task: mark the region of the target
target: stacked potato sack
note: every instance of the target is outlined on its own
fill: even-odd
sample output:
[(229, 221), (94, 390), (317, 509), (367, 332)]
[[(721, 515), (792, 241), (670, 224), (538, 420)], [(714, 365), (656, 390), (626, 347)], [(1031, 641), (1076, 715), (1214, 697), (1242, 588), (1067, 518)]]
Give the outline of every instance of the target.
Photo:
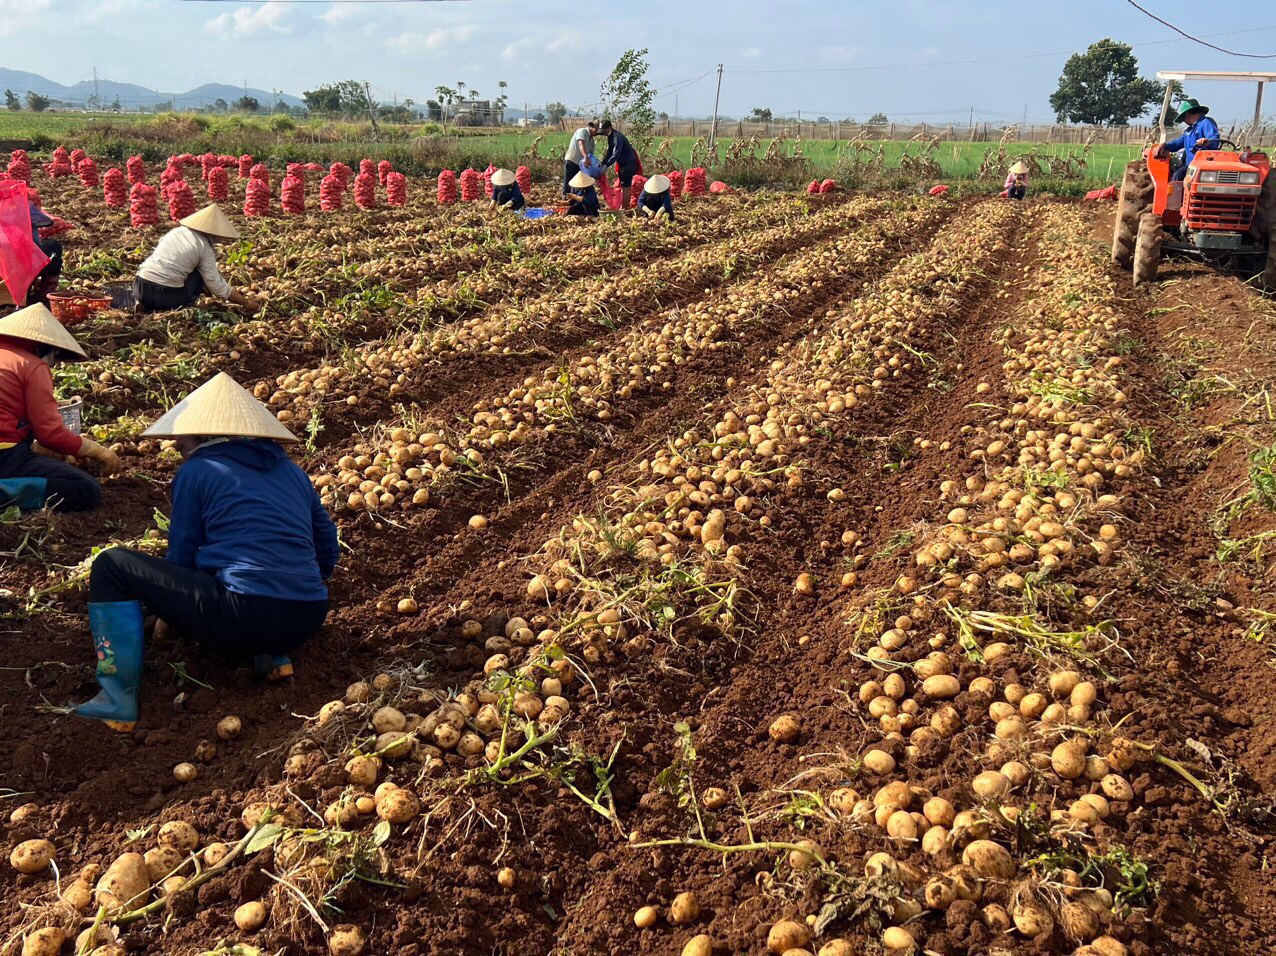
[(286, 167), (286, 176), (297, 178), (305, 182), (306, 165), (301, 163), (288, 163)]
[(814, 180), (807, 186), (806, 193), (809, 195), (819, 195), (821, 190), (821, 184), (819, 180)]
[(329, 168), (330, 173), (339, 177), (342, 183), (343, 189), (348, 188), (350, 182), (354, 175), (353, 170), (346, 164), (339, 162), (334, 162)]
[(342, 207), (345, 188), (345, 183), (341, 176), (334, 171), (325, 176), (321, 182), (320, 191), (320, 210), (326, 212), (339, 211)]
[(324, 165), (316, 162), (309, 162), (303, 165), (307, 173), (324, 173), (328, 170)]
[[(354, 196), (357, 207), (364, 210), (376, 209), (377, 199), (376, 195), (377, 183), (375, 174), (361, 171), (355, 179)], [(370, 166), (370, 161), (363, 161), (369, 163)]]
[(95, 189), (99, 186), (100, 182), (99, 172), (95, 162), (90, 158), (85, 157), (79, 164), (76, 169), (79, 178), (83, 186)]
[(170, 186), (166, 194), (169, 207), (170, 219), (175, 222), (193, 214), (196, 210), (196, 202), (192, 189), (183, 179), (179, 179)]
[(685, 195), (693, 197), (705, 195), (707, 190), (707, 179), (706, 170), (702, 167), (697, 167), (686, 171), (683, 178), (683, 191)]
[(246, 216), (255, 217), (270, 215), (270, 188), (268, 179), (264, 180), (255, 176), (250, 176), (247, 182), (244, 210)]
[(639, 174), (633, 177), (629, 204), (628, 208), (633, 209), (637, 207), (637, 202), (639, 197), (642, 193), (648, 178)]
[(836, 182), (831, 179), (825, 179), (820, 186), (820, 194), (828, 194), (836, 191), (838, 187)]
[(263, 183), (269, 192), (270, 187), (270, 176), (268, 167), (263, 163), (257, 163), (251, 168), (249, 178)]
[(78, 166), (83, 160), (87, 158), (87, 153), (81, 148), (77, 148), (72, 150), (69, 156), (69, 161), (73, 168), (78, 168)]
[(525, 197), (530, 197), (532, 186), (532, 175), (530, 169), (526, 166), (519, 166), (515, 172), (516, 182)]
[(238, 171), (240, 179), (248, 179), (254, 164), (254, 158), (248, 154), (244, 154), (239, 157), (238, 162)]
[(8, 175), (13, 179), (19, 180), (29, 184), (31, 180), (31, 167), (28, 155), (25, 150), (19, 149), (11, 152), (11, 159), (7, 167)]
[(359, 165), (359, 175), (376, 175), (376, 169), (371, 159), (365, 158), (360, 160)]
[(443, 205), (451, 205), (457, 202), (457, 174), (451, 170), (444, 170), (439, 173), (437, 184), (437, 198), (439, 203)]
[(74, 172), (68, 151), (63, 147), (59, 146), (53, 153), (51, 162), (44, 164), (43, 169), (53, 178), (69, 176)]
[(160, 181), (160, 191), (166, 198), (172, 186), (176, 183), (184, 181), (180, 167), (171, 161), (161, 174)]
[(135, 155), (128, 158), (126, 165), (127, 174), (130, 185), (135, 185), (146, 182), (146, 172), (143, 158), (139, 155)]
[(391, 171), (387, 174), (385, 182), (387, 202), (390, 206), (401, 207), (407, 205), (406, 175), (395, 171)]
[(206, 153), (200, 156), (201, 178), (206, 182), (209, 178), (210, 172), (218, 164), (218, 157), (210, 153)]
[(280, 198), (284, 212), (291, 215), (304, 215), (305, 209), (305, 189), (304, 180), (296, 176), (289, 174), (282, 180)]
[(103, 177), (103, 192), (105, 204), (112, 208), (124, 208), (128, 203), (128, 187), (124, 172), (117, 168), (110, 168)]
[(184, 153), (172, 158), (179, 167), (183, 167), (197, 163), (197, 158), (192, 154), (188, 153)]
[(482, 175), (473, 169), (466, 169), (459, 177), (461, 196), (461, 200), (465, 202), (473, 202), (479, 200), (483, 192)]
[(239, 157), (224, 154), (217, 157), (217, 165), (226, 168), (238, 168)]
[(229, 197), (229, 176), (226, 168), (219, 165), (210, 169), (207, 181), (207, 190), (209, 199), (214, 202), (223, 202)]
[(670, 190), (671, 198), (675, 200), (680, 199), (683, 191), (683, 176), (681, 171), (673, 170), (666, 175), (670, 182)]
[(711, 194), (716, 195), (727, 194), (734, 191), (724, 182), (720, 181), (715, 181), (708, 187)]
[(140, 182), (132, 186), (130, 192), (130, 217), (131, 225), (135, 228), (158, 225), (159, 221), (158, 204), (158, 189)]
[(393, 165), (389, 160), (381, 160), (377, 166), (377, 173), (380, 186), (386, 186), (388, 181), (389, 174), (395, 171)]
[(489, 163), (489, 167), (482, 173), (483, 177), (486, 195), (490, 198), (493, 193), (492, 177), (496, 171), (497, 167)]

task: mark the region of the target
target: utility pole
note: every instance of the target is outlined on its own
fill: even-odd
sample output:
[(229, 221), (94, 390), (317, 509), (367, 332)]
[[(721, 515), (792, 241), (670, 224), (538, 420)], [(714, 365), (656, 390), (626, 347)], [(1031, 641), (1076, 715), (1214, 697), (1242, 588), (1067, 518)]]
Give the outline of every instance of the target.
[(973, 105), (970, 109), (969, 119), (968, 126), (973, 128)]
[(95, 92), (95, 101), (97, 102), (98, 108), (101, 108), (100, 90), (98, 81), (98, 77), (95, 65), (93, 68), (93, 73)]
[(722, 83), (723, 65), (719, 64), (717, 68), (717, 87), (715, 95), (715, 104), (709, 139), (709, 149), (713, 150), (716, 145), (721, 87)]
[(372, 106), (372, 100), (369, 83), (366, 80), (364, 84), (367, 101), (368, 111), (374, 134), (374, 139), (379, 141), (379, 129), (375, 115)]

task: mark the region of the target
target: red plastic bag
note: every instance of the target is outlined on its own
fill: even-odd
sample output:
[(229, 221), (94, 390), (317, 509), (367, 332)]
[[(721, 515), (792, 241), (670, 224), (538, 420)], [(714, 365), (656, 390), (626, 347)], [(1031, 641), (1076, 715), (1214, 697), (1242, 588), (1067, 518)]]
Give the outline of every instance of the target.
[(0, 277), (16, 303), (24, 304), (31, 283), (48, 262), (48, 258), (33, 240), (27, 186), (18, 179), (0, 181), (0, 269)]
[(933, 197), (941, 197), (946, 195), (949, 190), (949, 186), (941, 184), (939, 184), (929, 189), (929, 195)]

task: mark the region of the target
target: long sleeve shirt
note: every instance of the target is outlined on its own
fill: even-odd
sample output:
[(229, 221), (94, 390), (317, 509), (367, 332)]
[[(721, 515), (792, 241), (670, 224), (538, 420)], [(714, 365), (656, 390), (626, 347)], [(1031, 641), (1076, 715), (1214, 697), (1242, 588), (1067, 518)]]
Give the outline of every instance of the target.
[(221, 299), (229, 299), (232, 289), (219, 272), (213, 243), (206, 235), (180, 225), (166, 234), (159, 242), (149, 258), (138, 267), (138, 278), (169, 288), (181, 288), (193, 272), (198, 271), (209, 294)]
[(670, 189), (664, 192), (657, 194), (642, 192), (638, 199), (638, 205), (640, 213), (644, 210), (648, 210), (653, 214), (662, 208), (670, 221), (674, 221), (674, 213)]
[(639, 163), (637, 154), (625, 135), (617, 131), (613, 131), (608, 138), (608, 150), (601, 164), (604, 168), (614, 164), (623, 169), (636, 169)]
[(580, 165), (587, 156), (593, 155), (595, 147), (594, 138), (587, 127), (581, 127), (574, 132), (564, 157), (565, 161)]
[(599, 197), (595, 187), (573, 188), (569, 193), (582, 198), (579, 202), (572, 203), (568, 210), (567, 215), (598, 217), (600, 213)]
[(1027, 174), (1008, 173), (1003, 189), (1008, 191), (1017, 184), (1020, 179), (1025, 187), (1027, 184)]
[(1171, 152), (1182, 150), (1184, 154), (1185, 165), (1190, 164), (1198, 150), (1217, 148), (1220, 140), (1220, 131), (1215, 121), (1207, 116), (1197, 121), (1180, 136), (1164, 144), (1166, 149)]
[(319, 601), (327, 598), (326, 580), (334, 570), (339, 556), (337, 531), (308, 478), (277, 443), (263, 439), (238, 439), (204, 444), (180, 467), (171, 487), (172, 504), (167, 559), (176, 564), (213, 575), (224, 587), (237, 593), (297, 601)]
[(59, 412), (49, 366), (37, 356), (31, 344), (23, 340), (0, 337), (0, 445), (8, 447), (34, 438), (51, 451), (64, 455), (76, 455), (81, 447), (81, 438), (66, 427)]
[(508, 203), (512, 203), (512, 210), (520, 210), (525, 207), (526, 201), (517, 182), (506, 186), (494, 186), (492, 197), (492, 202), (499, 207), (503, 207)]

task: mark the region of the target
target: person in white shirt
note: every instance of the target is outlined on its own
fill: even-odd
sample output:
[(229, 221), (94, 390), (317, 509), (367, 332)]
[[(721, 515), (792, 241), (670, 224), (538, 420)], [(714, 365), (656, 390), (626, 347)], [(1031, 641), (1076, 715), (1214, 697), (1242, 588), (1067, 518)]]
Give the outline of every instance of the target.
[(215, 243), (240, 239), (238, 229), (214, 203), (185, 218), (161, 239), (149, 258), (139, 266), (133, 287), (138, 309), (147, 312), (182, 308), (192, 305), (201, 294), (205, 293), (257, 312), (262, 307), (260, 302), (233, 289), (218, 271)]
[(593, 157), (595, 149), (594, 138), (599, 130), (598, 120), (591, 120), (587, 125), (576, 130), (573, 134), (564, 158), (563, 195), (568, 195), (571, 190), (570, 181), (580, 172), (585, 161)]

